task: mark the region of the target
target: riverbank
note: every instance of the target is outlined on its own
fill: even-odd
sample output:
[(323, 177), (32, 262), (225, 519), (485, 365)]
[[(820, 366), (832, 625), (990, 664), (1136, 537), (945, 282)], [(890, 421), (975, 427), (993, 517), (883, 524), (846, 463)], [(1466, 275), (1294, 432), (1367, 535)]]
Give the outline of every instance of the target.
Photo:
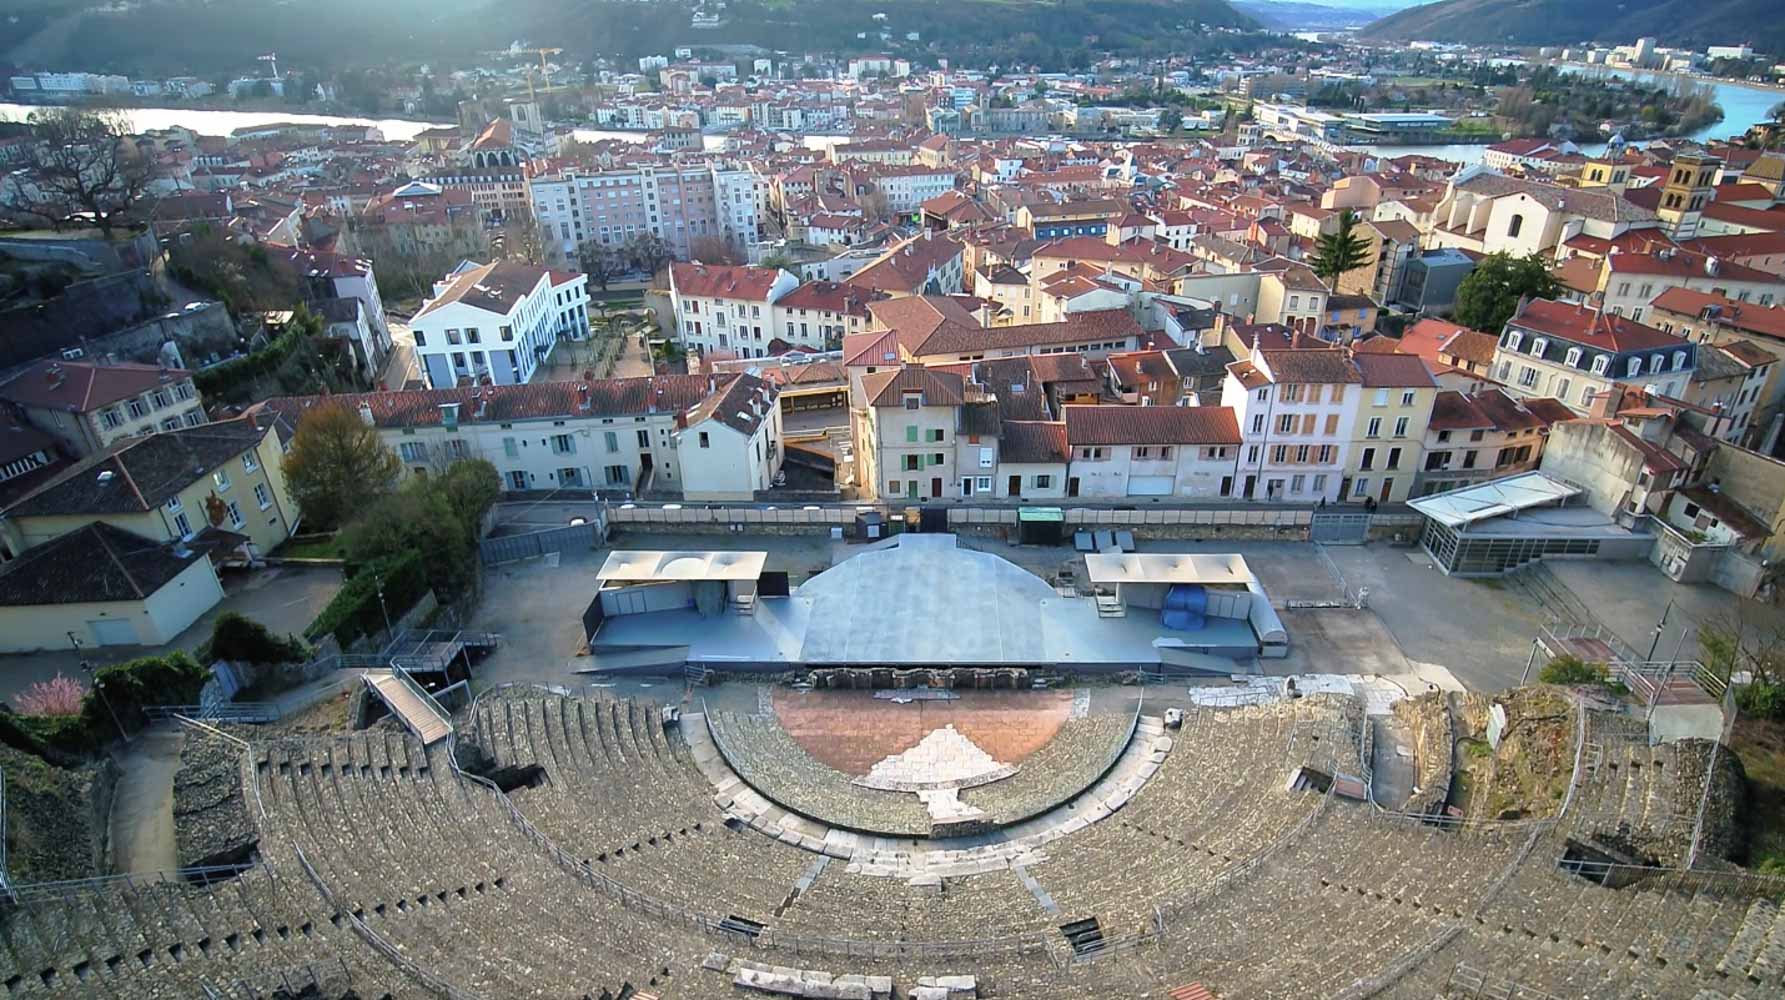
[(1785, 95), (1785, 84), (1710, 76), (1705, 74), (1687, 73), (1663, 70), (1639, 69), (1557, 60), (1547, 60), (1536, 64), (1585, 71), (1591, 73), (1629, 77), (1633, 75), (1658, 78), (1668, 78), (1709, 85), (1734, 87), (1775, 93)]

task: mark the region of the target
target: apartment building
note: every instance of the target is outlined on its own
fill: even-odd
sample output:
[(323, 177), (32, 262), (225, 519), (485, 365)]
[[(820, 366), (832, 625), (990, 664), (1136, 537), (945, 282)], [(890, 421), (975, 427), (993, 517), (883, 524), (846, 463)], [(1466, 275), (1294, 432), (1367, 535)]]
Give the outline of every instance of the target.
[(283, 445), (269, 424), (243, 417), (120, 440), (55, 477), (0, 512), (0, 539), (13, 555), (99, 521), (157, 542), (188, 542), (211, 551), (215, 563), (244, 563), (263, 556), (289, 537), (299, 520), (282, 471)]
[(881, 364), (887, 360), (944, 363), (1024, 356), (1073, 353), (1093, 357), (1138, 349), (1143, 330), (1131, 314), (1121, 309), (1072, 313), (1059, 322), (1019, 324), (987, 327), (954, 296), (919, 296), (869, 302), (870, 324), (853, 349), (846, 343), (846, 362), (852, 357), (869, 359), (868, 363)]
[(1731, 261), (1670, 247), (1660, 247), (1649, 253), (1611, 252), (1600, 258), (1574, 257), (1556, 269), (1569, 300), (1590, 302), (1606, 312), (1649, 322), (1654, 302), (1670, 289), (1685, 288), (1763, 307), (1785, 300), (1785, 278)]
[(575, 261), (579, 247), (588, 242), (611, 248), (648, 233), (661, 238), (676, 258), (689, 259), (700, 240), (716, 238), (738, 248), (760, 239), (768, 212), (769, 184), (753, 167), (702, 162), (671, 164), (646, 164), (623, 169), (585, 172), (574, 168), (530, 179), (527, 197), (549, 255), (557, 262)]
[[(853, 409), (857, 486), (875, 497), (933, 499), (960, 495), (962, 415), (967, 398), (967, 381), (961, 374), (906, 364), (865, 375), (861, 378), (861, 406)], [(982, 467), (976, 451), (967, 474), (977, 478)], [(996, 460), (983, 474), (995, 476)]]
[(504, 260), (493, 264), (467, 264), (435, 284), (434, 294), (410, 320), (417, 358), (431, 388), (452, 388), (462, 383), (506, 385), (529, 382), (557, 339), (588, 335), (586, 275), (574, 272), (552, 271)]
[(771, 488), (784, 457), (778, 386), (753, 375), (739, 373), (722, 385), (714, 381), (705, 399), (687, 411), (679, 420), (679, 429), (671, 436), (682, 472), (681, 490), (686, 499), (708, 501), (755, 499), (758, 492)]
[(1413, 495), (1415, 476), (1421, 465), (1422, 447), (1438, 386), (1420, 357), (1397, 354), (1357, 353), (1351, 359), (1362, 380), (1358, 412), (1352, 423), (1353, 433), (1340, 500), (1358, 502), (1399, 503)]
[(1410, 495), (1415, 497), (1444, 492), (1538, 467), (1551, 424), (1576, 418), (1574, 413), (1556, 400), (1539, 397), (1520, 400), (1495, 387), (1472, 394), (1443, 389), (1435, 396), (1423, 444), (1424, 455)]
[(1493, 376), (1514, 398), (1554, 397), (1581, 415), (1589, 412), (1595, 397), (1608, 391), (1615, 382), (1648, 388), (1665, 396), (1679, 396), (1694, 372), (1697, 344), (1629, 318), (1578, 305), (1539, 299), (1525, 304), (1505, 326), (1494, 355)]
[(1062, 408), (1070, 453), (1066, 490), (1067, 497), (1105, 498), (1138, 497), (1212, 498), (1233, 496), (1243, 438), (1233, 409), (1226, 407), (1068, 405)]
[[(773, 386), (749, 374), (655, 376), (575, 382), (548, 382), (281, 398), (261, 403), (259, 409), (279, 416), (288, 430), (318, 406), (345, 406), (358, 414), (401, 459), (405, 476), (433, 475), (459, 459), (485, 458), (497, 468), (504, 492), (603, 491), (633, 495), (648, 492), (703, 498), (736, 498), (750, 495), (778, 469), (783, 448)], [(685, 453), (694, 454), (691, 465), (700, 497), (691, 496), (684, 478)]]
[(64, 453), (75, 458), (100, 453), (122, 438), (202, 424), (208, 420), (189, 371), (136, 363), (105, 363), (54, 360), (37, 362), (0, 385), (0, 399), (15, 406), (27, 424), (50, 436)]
[(687, 350), (704, 354), (720, 351), (734, 352), (739, 357), (768, 357), (777, 334), (773, 305), (800, 284), (791, 272), (780, 269), (676, 262), (670, 267), (671, 303), (679, 339)]
[(816, 280), (799, 285), (770, 304), (774, 338), (787, 348), (810, 351), (841, 351), (844, 336), (865, 331), (870, 318), (868, 303), (881, 297), (881, 293), (831, 281)]
[(963, 292), (966, 275), (965, 250), (963, 244), (926, 230), (918, 235), (895, 244), (871, 263), (852, 274), (845, 280), (850, 285), (890, 297), (924, 295), (951, 295)]
[(1266, 350), (1255, 346), (1247, 359), (1229, 364), (1221, 395), (1222, 406), (1231, 408), (1244, 436), (1237, 468), (1240, 498), (1334, 503), (1351, 492), (1346, 477), (1362, 391), (1362, 375), (1341, 349)]

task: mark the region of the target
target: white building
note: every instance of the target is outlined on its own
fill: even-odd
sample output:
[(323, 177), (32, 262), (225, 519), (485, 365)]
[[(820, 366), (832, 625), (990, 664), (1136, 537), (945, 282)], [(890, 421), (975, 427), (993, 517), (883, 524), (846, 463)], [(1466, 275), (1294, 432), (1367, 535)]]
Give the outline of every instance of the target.
[(741, 375), (718, 387), (682, 417), (682, 427), (673, 435), (682, 471), (682, 490), (685, 498), (699, 500), (753, 500), (756, 492), (770, 488), (783, 460), (781, 415), (776, 386), (755, 376)]
[(1062, 407), (1070, 455), (1067, 473), (1066, 496), (1094, 498), (1145, 497), (1214, 498), (1234, 495), (1236, 469), (1242, 438), (1233, 408), (1224, 407), (1069, 405)]
[(1361, 399), (1362, 377), (1342, 350), (1254, 350), (1248, 359), (1230, 364), (1223, 384), (1222, 403), (1233, 409), (1244, 439), (1237, 471), (1240, 497), (1306, 502), (1339, 500), (1348, 459), (1348, 449)]
[(463, 381), (503, 385), (528, 382), (557, 339), (588, 333), (586, 275), (551, 271), (506, 261), (493, 264), (467, 264), (435, 285), (434, 294), (411, 319), (416, 355), (430, 386), (441, 389), (457, 386)]
[(776, 387), (747, 373), (726, 375), (673, 375), (623, 379), (484, 386), (272, 399), (261, 406), (282, 416), (290, 428), (315, 406), (342, 405), (357, 413), (401, 459), (405, 476), (432, 475), (458, 459), (485, 458), (497, 468), (505, 493), (584, 490), (680, 495), (690, 499), (746, 499), (772, 481), (783, 453)]
[(703, 354), (718, 351), (734, 352), (741, 357), (766, 357), (776, 334), (772, 305), (799, 285), (798, 279), (787, 270), (677, 262), (671, 266), (671, 302), (680, 341), (685, 349)]

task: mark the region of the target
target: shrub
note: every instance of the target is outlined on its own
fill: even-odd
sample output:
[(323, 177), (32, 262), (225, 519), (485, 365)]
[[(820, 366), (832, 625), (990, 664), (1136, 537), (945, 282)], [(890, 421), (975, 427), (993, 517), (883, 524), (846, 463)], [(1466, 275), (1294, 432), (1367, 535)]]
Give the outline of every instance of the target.
[(1544, 683), (1560, 685), (1604, 685), (1608, 682), (1604, 665), (1586, 663), (1575, 655), (1565, 654), (1556, 657), (1543, 667), (1538, 678)]
[(217, 618), (208, 647), (208, 659), (218, 659), (236, 662), (259, 663), (301, 662), (308, 659), (311, 651), (308, 645), (296, 636), (276, 636), (263, 625), (235, 612), (228, 612)]
[[(376, 634), (384, 629), (386, 612), (393, 622), (415, 605), (429, 589), (429, 582), (420, 553), (414, 550), (351, 566), (348, 580), (306, 630), (306, 636), (313, 641), (332, 634), (344, 649), (363, 636)], [(378, 594), (380, 583), (383, 589), (382, 606)]]
[(1750, 683), (1738, 687), (1735, 694), (1737, 707), (1741, 715), (1751, 718), (1785, 722), (1785, 682), (1756, 678)]
[(87, 692), (86, 686), (74, 679), (59, 673), (50, 680), (34, 683), (15, 699), (16, 707), (21, 714), (28, 716), (54, 716), (79, 715)]
[(154, 705), (183, 705), (196, 703), (210, 672), (208, 667), (200, 664), (184, 651), (176, 651), (165, 655), (146, 657), (99, 669), (95, 676), (95, 692), (87, 698), (82, 714), (95, 734), (115, 727), (110, 715), (115, 712), (119, 723), (129, 729), (139, 728), (143, 722), (143, 707)]

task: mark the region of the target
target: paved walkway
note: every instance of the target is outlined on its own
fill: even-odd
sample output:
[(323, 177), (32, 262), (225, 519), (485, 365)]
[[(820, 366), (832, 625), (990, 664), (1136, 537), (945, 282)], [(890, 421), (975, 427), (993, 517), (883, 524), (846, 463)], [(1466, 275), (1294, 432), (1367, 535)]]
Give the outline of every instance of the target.
[(388, 319), (392, 340), (392, 349), (384, 372), (380, 378), (380, 385), (386, 389), (401, 389), (409, 379), (422, 377), (416, 365), (413, 333), (406, 323), (395, 319)]
[(132, 744), (115, 755), (120, 771), (109, 820), (115, 871), (142, 872), (173, 870), (179, 867), (173, 812), (173, 786), (185, 737), (184, 729), (176, 724), (161, 724), (148, 729)]

